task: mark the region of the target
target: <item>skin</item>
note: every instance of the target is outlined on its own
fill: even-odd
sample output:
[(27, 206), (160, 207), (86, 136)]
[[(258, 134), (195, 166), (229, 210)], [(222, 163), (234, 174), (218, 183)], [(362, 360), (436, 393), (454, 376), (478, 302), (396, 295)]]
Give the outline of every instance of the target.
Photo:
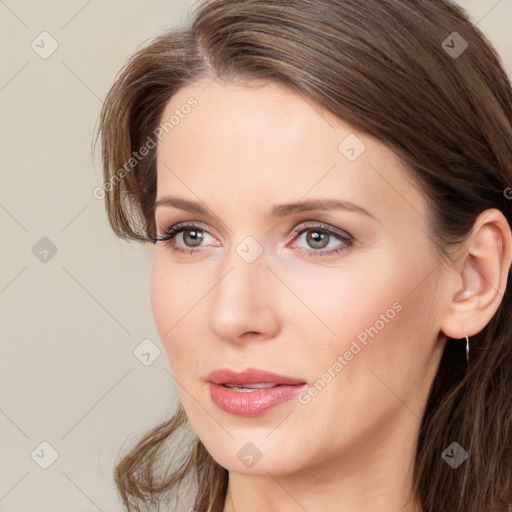
[[(427, 225), (428, 202), (414, 184), (404, 163), (387, 147), (286, 88), (275, 84), (222, 83), (214, 81), (185, 86), (171, 98), (161, 119), (167, 119), (193, 95), (199, 104), (159, 141), (157, 152), (157, 201), (169, 195), (202, 202), (208, 214), (191, 213), (168, 205), (155, 208), (158, 235), (179, 222), (193, 221), (204, 236), (198, 247), (190, 231), (181, 232), (168, 246), (161, 242), (155, 244), (151, 281), (151, 299), (155, 321), (167, 354), (182, 402), (192, 426), (214, 459), (229, 471), (229, 487), (224, 511), (356, 511), (409, 512), (421, 510), (411, 494), (412, 460), (421, 417), (447, 336), (462, 338), (482, 330), (499, 305), (511, 259), (510, 230), (502, 214), (494, 210), (480, 217), (472, 235), (450, 262), (441, 259)], [(205, 375), (217, 368), (260, 368), (314, 383), (347, 352), (358, 335), (381, 319), (394, 304), (402, 307), (352, 359), (306, 404), (293, 399), (256, 418), (240, 417), (223, 412), (211, 401)], [(278, 218), (270, 217), (271, 206), (301, 200), (329, 198), (350, 201), (368, 211), (372, 216), (349, 210), (305, 211)], [(318, 246), (311, 237), (319, 223), (350, 234), (355, 241), (348, 245), (333, 236)], [(354, 161), (349, 161), (337, 147), (351, 133), (363, 141), (367, 149)], [(248, 235), (255, 239), (263, 252), (250, 264), (235, 249)], [(250, 469), (236, 455), (250, 441), (263, 456)], [(311, 231), (294, 236), (293, 229), (307, 224)], [(172, 246), (195, 250), (194, 254), (174, 253)], [(322, 251), (344, 246), (341, 253), (322, 256)]]

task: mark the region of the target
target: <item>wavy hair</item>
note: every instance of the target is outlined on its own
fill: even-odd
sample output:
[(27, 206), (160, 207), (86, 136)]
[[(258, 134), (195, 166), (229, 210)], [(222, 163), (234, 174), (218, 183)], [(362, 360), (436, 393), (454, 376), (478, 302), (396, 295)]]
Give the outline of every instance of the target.
[[(429, 201), (429, 225), (440, 253), (448, 258), (450, 245), (467, 237), (478, 214), (489, 208), (498, 208), (512, 225), (512, 204), (506, 191), (512, 184), (512, 89), (500, 57), (484, 34), (471, 22), (463, 9), (448, 0), (212, 0), (199, 3), (186, 27), (174, 28), (142, 45), (124, 65), (103, 104), (96, 140), (101, 137), (106, 212), (114, 234), (124, 239), (148, 243), (155, 234), (156, 152), (152, 147), (142, 159), (133, 157), (157, 130), (165, 105), (180, 87), (204, 79), (275, 82), (287, 87), (387, 145), (403, 159)], [(467, 367), (463, 344), (448, 338), (422, 419), (413, 467), (415, 492), (424, 512), (511, 512), (512, 506), (512, 302), (510, 279), (498, 310), (485, 328), (471, 339), (472, 356)], [(162, 477), (157, 470), (167, 442), (173, 442), (189, 423), (181, 404), (173, 416), (145, 435), (117, 464), (114, 479), (127, 511), (132, 512), (164, 501), (164, 496), (178, 496), (182, 485), (194, 485), (194, 509), (200, 512), (223, 512), (229, 474), (209, 454), (199, 439), (192, 434), (180, 443), (184, 455)], [(454, 470), (441, 460), (442, 451), (455, 440), (470, 453), (469, 462)]]

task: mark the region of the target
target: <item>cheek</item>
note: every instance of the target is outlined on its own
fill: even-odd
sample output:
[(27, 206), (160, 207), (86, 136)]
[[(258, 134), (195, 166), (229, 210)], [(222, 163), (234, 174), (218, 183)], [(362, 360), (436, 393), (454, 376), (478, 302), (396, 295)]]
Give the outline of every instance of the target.
[(426, 258), (421, 260), (417, 258), (397, 258), (394, 264), (380, 266), (380, 271), (364, 274), (353, 291), (357, 298), (342, 316), (338, 329), (340, 335), (337, 355), (342, 355), (344, 366), (339, 384), (351, 391), (350, 405), (358, 415), (364, 416), (364, 411), (383, 412), (388, 408), (401, 407), (401, 401), (412, 401), (411, 408), (420, 411), (420, 397), (425, 390), (436, 336), (436, 319), (432, 306), (435, 294), (433, 276), (427, 277), (432, 267), (431, 261)]
[(184, 306), (189, 302), (189, 297), (187, 291), (189, 288), (182, 283), (183, 277), (180, 277), (180, 270), (170, 268), (166, 262), (162, 251), (156, 248), (152, 266), (150, 291), (152, 311), (156, 326), (172, 367), (174, 358), (179, 354), (180, 346), (182, 347), (186, 345), (173, 342), (176, 338), (175, 334), (180, 329), (180, 320), (185, 314)]
[(433, 299), (432, 276), (428, 277), (433, 265), (428, 256), (418, 257), (418, 251), (400, 251), (377, 254), (361, 263), (352, 265), (347, 270), (336, 273), (331, 269), (323, 270), (312, 276), (294, 281), (296, 294), (307, 298), (307, 305), (319, 319), (309, 315), (296, 316), (295, 320), (289, 317), (289, 322), (301, 323), (309, 341), (304, 352), (298, 351), (303, 359), (315, 365), (316, 378), (333, 367), (340, 355), (343, 361), (335, 367), (348, 379), (356, 379), (355, 393), (368, 388), (368, 380), (364, 387), (360, 379), (376, 379), (370, 368), (401, 390), (408, 392), (407, 386), (415, 379), (421, 380), (433, 348), (431, 341), (435, 339), (436, 319), (431, 316)]
[(154, 320), (169, 361), (173, 374), (180, 380), (188, 380), (194, 373), (189, 371), (199, 363), (199, 359), (204, 352), (205, 324), (202, 320), (206, 317), (204, 309), (206, 302), (206, 295), (211, 286), (204, 273), (201, 277), (198, 273), (192, 272), (184, 265), (170, 263), (164, 248), (156, 248), (152, 265), (150, 287), (151, 304)]
[[(432, 264), (426, 257), (418, 259), (418, 252), (393, 251), (378, 251), (343, 263), (338, 269), (318, 266), (314, 268), (311, 262), (306, 261), (290, 265), (274, 265), (275, 271), (290, 289), (275, 279), (276, 287), (268, 290), (269, 301), (273, 304), (268, 314), (274, 315), (283, 332), (283, 339), (296, 340), (294, 362), (309, 361), (312, 367), (306, 376), (312, 377), (331, 366), (338, 356), (359, 349), (351, 343), (355, 340), (362, 349), (356, 359), (381, 366), (383, 361), (392, 361), (394, 367), (399, 367), (399, 362), (414, 355), (411, 351), (419, 348), (417, 339), (424, 334), (418, 327), (425, 315), (425, 288), (429, 282), (422, 283)], [(193, 272), (187, 271), (187, 266), (169, 262), (164, 249), (155, 247), (151, 277), (151, 300), (154, 319), (173, 371), (179, 372), (183, 366), (190, 368), (201, 355), (209, 352), (202, 340), (213, 338), (204, 320), (208, 316), (205, 310), (209, 303), (208, 291), (215, 282), (213, 267)]]
[[(289, 321), (301, 324), (305, 327), (310, 324), (309, 330), (317, 333), (316, 340), (327, 347), (342, 349), (347, 340), (351, 340), (359, 335), (364, 339), (364, 333), (375, 324), (380, 332), (402, 315), (396, 311), (417, 298), (414, 294), (408, 294), (414, 289), (414, 283), (420, 281), (426, 272), (427, 261), (418, 261), (417, 256), (389, 253), (375, 251), (373, 254), (343, 262), (339, 269), (327, 268), (318, 268), (313, 272), (307, 271), (285, 274), (283, 280), (287, 282), (303, 303), (294, 306), (294, 318), (289, 317)], [(312, 314), (304, 309), (305, 304)], [(297, 302), (290, 300), (291, 305)]]
[(173, 310), (173, 305), (169, 303), (175, 298), (174, 294), (169, 292), (162, 266), (157, 251), (159, 250), (155, 248), (155, 254), (153, 260), (151, 272), (150, 289), (151, 305), (154, 319), (162, 341), (165, 345), (165, 333), (172, 325), (168, 320), (167, 312)]

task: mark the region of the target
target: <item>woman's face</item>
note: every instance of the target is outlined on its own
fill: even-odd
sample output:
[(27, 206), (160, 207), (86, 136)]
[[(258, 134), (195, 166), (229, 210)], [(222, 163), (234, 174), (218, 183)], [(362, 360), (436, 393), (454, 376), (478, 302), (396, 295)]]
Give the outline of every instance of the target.
[[(161, 122), (170, 121), (158, 145), (158, 172), (156, 221), (159, 237), (178, 223), (188, 226), (167, 243), (157, 242), (154, 251), (151, 286), (152, 309), (184, 407), (194, 430), (217, 462), (229, 470), (249, 474), (282, 474), (296, 472), (316, 464), (328, 469), (328, 461), (362, 461), (377, 454), (384, 439), (396, 444), (396, 454), (416, 436), (426, 399), (441, 356), (444, 338), (439, 332), (443, 300), (442, 270), (426, 226), (426, 201), (410, 180), (404, 165), (390, 149), (280, 85), (247, 86), (206, 82), (182, 88), (168, 103)], [(248, 369), (262, 370), (295, 380), (289, 386), (280, 378), (251, 373), (252, 381), (267, 385), (267, 389), (229, 389), (221, 383), (242, 384), (241, 377), (218, 375), (219, 384), (209, 382), (211, 371), (226, 369), (238, 373)]]

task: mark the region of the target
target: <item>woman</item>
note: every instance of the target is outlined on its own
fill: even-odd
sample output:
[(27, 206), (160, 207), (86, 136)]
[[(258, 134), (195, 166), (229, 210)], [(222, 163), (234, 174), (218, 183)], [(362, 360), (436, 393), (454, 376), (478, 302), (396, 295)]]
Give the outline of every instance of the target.
[(127, 511), (161, 504), (172, 510), (240, 512), (312, 510), (330, 511), (475, 512), (512, 510), (512, 316), (509, 274), (511, 264), (512, 90), (495, 50), (459, 7), (445, 0), (215, 0), (200, 4), (188, 29), (168, 31), (137, 52), (126, 65), (106, 98), (100, 122), (107, 211), (114, 233), (126, 239), (154, 243), (151, 291), (153, 313), (182, 401), (174, 416), (144, 437), (116, 468), (116, 481)]

